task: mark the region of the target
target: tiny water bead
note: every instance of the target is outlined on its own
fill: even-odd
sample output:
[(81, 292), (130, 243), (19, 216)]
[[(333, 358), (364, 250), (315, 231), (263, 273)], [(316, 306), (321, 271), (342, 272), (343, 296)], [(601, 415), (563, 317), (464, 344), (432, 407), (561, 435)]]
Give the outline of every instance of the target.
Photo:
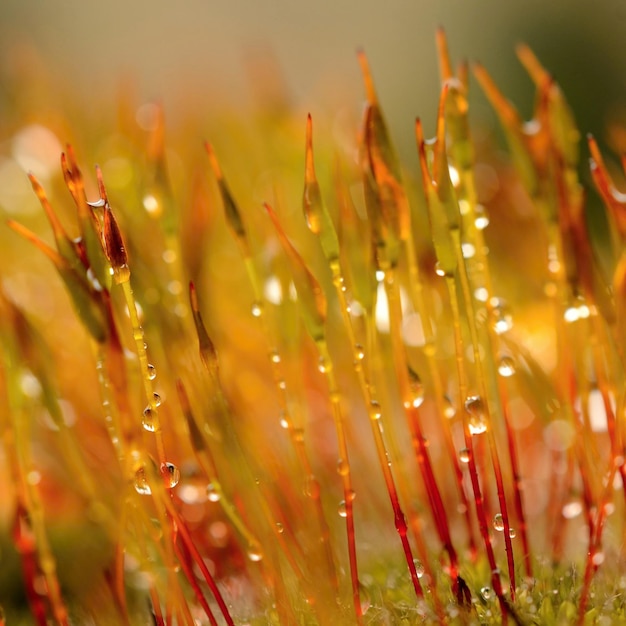
[(515, 360), (511, 357), (507, 356), (503, 356), (500, 360), (498, 366), (498, 372), (501, 376), (506, 377), (510, 377), (514, 375), (516, 371)]
[(408, 369), (409, 379), (409, 385), (411, 396), (411, 405), (415, 408), (417, 408), (423, 404), (424, 400), (424, 388), (420, 378), (418, 374), (414, 370), (409, 367)]
[(413, 561), (415, 568), (418, 579), (423, 577), (425, 572), (425, 568), (423, 564), (420, 559), (415, 558)]
[(136, 470), (134, 478), (134, 487), (137, 492), (141, 495), (150, 495), (152, 492), (147, 480), (145, 469), (142, 465)]
[(155, 366), (151, 364), (148, 364), (147, 368), (147, 372), (149, 380), (155, 380), (157, 374)]
[(277, 364), (281, 362), (281, 358), (279, 353), (275, 350), (274, 350), (270, 352), (270, 359), (272, 363)]
[(474, 396), (469, 396), (465, 402), (465, 409), (469, 416), (469, 420), (468, 422), (470, 433), (473, 435), (478, 435), (487, 431), (487, 425), (484, 402), (478, 394)]
[(343, 500), (339, 503), (338, 509), (338, 513), (340, 517), (345, 518), (347, 517), (347, 509), (346, 502), (347, 501)]
[(318, 499), (320, 496), (320, 488), (319, 483), (316, 478), (313, 474), (308, 474), (305, 480), (304, 489), (305, 495), (312, 499)]
[(159, 393), (155, 392), (153, 394), (153, 403), (155, 407), (157, 407), (161, 406), (162, 402), (162, 399)]
[(466, 464), (469, 463), (471, 457), (470, 452), (468, 448), (464, 448), (459, 451), (459, 461)]
[(512, 540), (513, 539), (515, 538), (517, 534), (515, 529), (511, 527), (509, 529), (509, 536)]
[(276, 522), (275, 524), (276, 530), (278, 534), (283, 534), (284, 532), (284, 525), (280, 522)]
[(504, 530), (505, 526), (502, 514), (500, 513), (499, 513), (494, 516), (493, 521), (493, 527), (496, 531), (501, 532)]
[(165, 487), (169, 489), (174, 488), (178, 483), (180, 479), (180, 471), (176, 465), (170, 462), (166, 462), (161, 465), (161, 475), (163, 476), (164, 482)]
[(487, 586), (485, 586), (481, 588), (480, 593), (484, 600), (488, 601), (492, 598), (493, 592), (491, 588)]
[(443, 408), (444, 416), (448, 419), (453, 419), (456, 414), (456, 409), (452, 401), (448, 396), (444, 396), (443, 401)]
[(370, 404), (370, 412), (369, 410), (370, 419), (375, 420), (379, 420), (382, 416), (382, 412), (380, 404), (376, 401), (372, 401)]
[(258, 302), (255, 301), (252, 305), (251, 308), (251, 313), (253, 317), (257, 318), (261, 317), (263, 309), (262, 310), (262, 305)]
[(320, 356), (318, 360), (318, 370), (322, 373), (326, 373), (328, 370), (328, 362), (326, 358), (322, 356)]
[(213, 483), (209, 483), (206, 489), (207, 497), (210, 502), (217, 502), (220, 500), (221, 496), (220, 492)]
[(348, 462), (345, 459), (341, 458), (337, 460), (337, 473), (341, 476), (345, 476), (349, 474), (349, 470), (350, 470)]
[(263, 558), (263, 553), (260, 545), (257, 541), (253, 541), (248, 544), (247, 555), (250, 561), (255, 562), (260, 562)]
[(507, 303), (503, 299), (493, 297), (490, 301), (491, 310), (490, 311), (492, 327), (496, 334), (504, 334), (512, 328), (513, 324), (513, 319)]
[(360, 344), (356, 344), (355, 347), (355, 354), (356, 358), (360, 361), (363, 360), (365, 356), (365, 352), (363, 346)]
[(159, 426), (158, 418), (154, 409), (150, 406), (146, 406), (143, 412), (142, 419), (142, 424), (144, 429), (149, 432), (155, 432), (158, 430)]

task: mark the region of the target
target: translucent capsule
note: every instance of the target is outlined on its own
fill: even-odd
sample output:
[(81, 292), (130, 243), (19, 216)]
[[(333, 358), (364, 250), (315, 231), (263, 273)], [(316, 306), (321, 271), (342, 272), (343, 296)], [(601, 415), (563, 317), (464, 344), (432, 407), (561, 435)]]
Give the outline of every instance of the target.
[(178, 483), (180, 479), (180, 471), (176, 465), (170, 462), (166, 462), (161, 465), (161, 473), (164, 479), (165, 487), (170, 489), (175, 487)]
[(503, 356), (500, 360), (498, 366), (498, 371), (501, 376), (505, 377), (509, 377), (515, 374), (515, 362), (512, 357), (507, 356)]
[(209, 483), (206, 490), (207, 494), (207, 497), (210, 502), (218, 502), (222, 496), (216, 486), (211, 483)]
[(504, 523), (503, 517), (501, 513), (499, 513), (494, 516), (492, 524), (494, 529), (499, 532), (503, 531), (505, 526)]

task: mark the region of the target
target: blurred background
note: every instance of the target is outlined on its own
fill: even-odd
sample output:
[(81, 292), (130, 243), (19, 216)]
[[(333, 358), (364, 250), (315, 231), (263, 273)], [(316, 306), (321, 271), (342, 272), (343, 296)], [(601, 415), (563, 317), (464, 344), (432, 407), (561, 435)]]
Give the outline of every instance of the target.
[[(380, 95), (395, 135), (408, 137), (405, 144), (413, 146), (410, 129), (416, 114), (432, 125), (438, 88), (434, 33), (438, 24), (446, 27), (455, 63), (463, 56), (483, 62), (506, 94), (528, 115), (532, 104), (532, 88), (515, 57), (515, 43), (526, 41), (559, 81), (572, 104), (582, 131), (605, 137), (607, 125), (624, 116), (626, 61), (622, 46), (626, 32), (626, 1), (552, 0), (526, 0), (520, 2), (497, 0), (393, 0), (386, 2), (343, 0), (319, 0), (305, 3), (292, 0), (185, 0), (179, 3), (162, 0), (110, 0), (96, 3), (79, 0), (3, 0), (0, 7), (0, 51), (5, 97), (13, 74), (24, 71), (25, 48), (55, 77), (57, 85), (70, 86), (84, 99), (84, 104), (110, 99), (123, 78), (136, 86), (142, 98), (163, 100), (171, 123), (182, 113), (181, 100), (207, 110), (218, 104), (247, 103), (254, 94), (249, 82), (250, 69), (270, 56), (282, 72), (285, 86), (295, 103), (308, 109), (360, 102), (362, 91), (355, 51), (361, 47), (368, 53)], [(490, 118), (491, 112), (474, 88), (474, 116)], [(9, 93), (2, 107), (17, 97)]]

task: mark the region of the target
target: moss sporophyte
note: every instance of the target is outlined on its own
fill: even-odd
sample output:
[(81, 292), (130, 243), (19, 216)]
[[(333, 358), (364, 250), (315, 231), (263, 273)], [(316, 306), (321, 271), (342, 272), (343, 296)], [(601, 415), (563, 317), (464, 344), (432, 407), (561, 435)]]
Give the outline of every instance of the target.
[[(18, 124), (4, 139), (17, 163), (34, 162), (29, 179), (49, 224), (6, 205), (0, 302), (0, 419), (3, 479), (0, 596), (5, 624), (284, 624), (626, 624), (624, 547), (626, 400), (626, 196), (618, 190), (594, 138), (583, 143), (560, 88), (527, 47), (517, 53), (537, 89), (533, 117), (525, 122), (480, 64), (453, 72), (443, 32), (437, 34), (442, 88), (433, 140), (418, 118), (413, 129), (419, 166), (403, 168), (392, 145), (366, 56), (358, 54), (365, 85), (366, 109), (351, 144), (328, 146), (311, 116), (301, 117), (286, 106), (259, 116), (261, 148), (228, 116), (202, 151), (201, 138), (169, 139), (160, 106), (143, 104), (137, 117), (120, 114), (119, 127), (99, 135), (95, 128), (63, 153), (58, 175), (35, 158), (56, 134), (41, 123)], [(496, 111), (509, 149), (505, 160), (486, 139), (472, 140), (467, 93), (475, 78)], [(587, 207), (600, 196), (606, 209), (607, 237), (592, 239)], [(92, 177), (80, 173), (81, 151), (101, 160)], [(580, 167), (581, 150), (589, 154), (590, 171)]]

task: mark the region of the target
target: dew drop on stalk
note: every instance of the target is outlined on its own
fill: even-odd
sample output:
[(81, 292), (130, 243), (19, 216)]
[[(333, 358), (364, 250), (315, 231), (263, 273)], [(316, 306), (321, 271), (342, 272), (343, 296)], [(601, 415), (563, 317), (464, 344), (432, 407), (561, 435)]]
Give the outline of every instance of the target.
[(470, 452), (468, 448), (464, 448), (459, 451), (459, 458), (460, 462), (467, 464), (470, 460)]
[(512, 540), (513, 539), (515, 538), (517, 534), (515, 529), (511, 527), (509, 529), (509, 536)]
[(372, 420), (377, 420), (381, 419), (382, 415), (381, 407), (378, 401), (373, 400), (370, 404), (369, 415)]
[(338, 513), (340, 517), (345, 518), (347, 517), (347, 511), (346, 504), (345, 500), (342, 500), (339, 504), (338, 509)]
[(566, 519), (573, 519), (581, 514), (583, 509), (581, 501), (574, 500), (565, 504), (562, 509), (562, 516)]
[(136, 470), (134, 480), (134, 487), (137, 492), (141, 495), (149, 495), (152, 493), (146, 477), (145, 468), (142, 466)]
[(448, 419), (452, 419), (456, 414), (456, 408), (451, 400), (448, 396), (444, 396), (443, 401), (443, 408), (444, 416)]
[(153, 380), (155, 379), (157, 374), (155, 366), (151, 364), (148, 364), (147, 368), (148, 376), (149, 380)]
[(418, 408), (423, 403), (424, 399), (424, 390), (423, 385), (419, 376), (416, 372), (409, 367), (408, 369), (409, 377), (409, 387), (411, 394), (411, 404), (414, 408)]
[(501, 532), (503, 531), (505, 526), (504, 523), (503, 517), (501, 513), (499, 513), (494, 516), (493, 521), (493, 527), (496, 531)]
[(348, 475), (349, 471), (349, 465), (348, 463), (345, 459), (341, 458), (337, 460), (337, 471), (340, 476), (344, 476)]
[(209, 483), (206, 490), (207, 493), (207, 497), (210, 502), (217, 502), (221, 499), (221, 495), (217, 488), (211, 483)]
[(416, 572), (418, 578), (422, 578), (425, 572), (425, 568), (423, 564), (419, 559), (415, 558), (413, 561), (415, 566)]
[(162, 399), (160, 395), (156, 392), (154, 392), (153, 395), (153, 400), (154, 406), (158, 407), (161, 406), (162, 402)]
[(257, 541), (253, 541), (248, 544), (247, 553), (248, 558), (253, 562), (257, 562), (261, 561), (263, 557), (263, 553), (260, 545)]
[(356, 344), (355, 347), (355, 352), (356, 358), (360, 361), (364, 359), (365, 355), (364, 349), (362, 345), (360, 344)]
[(371, 599), (370, 594), (367, 588), (359, 581), (358, 585), (359, 591), (359, 598), (361, 609), (362, 614), (364, 614), (368, 611), (371, 606)]
[(326, 359), (322, 356), (320, 356), (318, 362), (318, 370), (322, 373), (326, 373), (328, 369), (328, 364)]
[(465, 409), (469, 416), (469, 430), (472, 435), (478, 435), (486, 432), (487, 426), (484, 403), (480, 396), (476, 395), (477, 396), (469, 396), (465, 402)]
[(180, 471), (176, 465), (170, 462), (166, 462), (161, 465), (161, 475), (163, 476), (164, 480), (165, 487), (169, 489), (174, 488), (178, 483), (180, 479)]
[(279, 424), (280, 424), (281, 428), (285, 429), (289, 429), (290, 425), (291, 425), (289, 420), (285, 414), (283, 413), (281, 416)]
[(262, 315), (262, 305), (258, 302), (254, 302), (252, 305), (251, 309), (251, 313), (253, 317), (258, 318)]
[(154, 411), (151, 406), (147, 405), (144, 410), (142, 417), (142, 424), (144, 429), (149, 432), (155, 432), (157, 429), (157, 425), (158, 421)]
[(507, 304), (502, 298), (493, 298), (490, 300), (491, 308), (491, 325), (496, 334), (504, 334), (512, 328), (513, 324), (513, 319)]
[(276, 522), (275, 524), (276, 530), (278, 533), (279, 534), (283, 534), (284, 532), (284, 527), (282, 523), (280, 522)]
[(270, 358), (271, 362), (276, 364), (280, 363), (281, 359), (280, 355), (277, 350), (273, 350), (270, 354)]
[(313, 474), (309, 474), (305, 480), (304, 491), (305, 495), (312, 499), (317, 499), (320, 495), (320, 489), (319, 484), (316, 478)]
[(509, 377), (515, 374), (515, 362), (512, 357), (507, 356), (503, 356), (500, 360), (498, 367), (498, 371), (501, 376), (505, 377)]
[(481, 588), (480, 593), (484, 600), (490, 600), (492, 596), (492, 590), (489, 586), (485, 586)]

